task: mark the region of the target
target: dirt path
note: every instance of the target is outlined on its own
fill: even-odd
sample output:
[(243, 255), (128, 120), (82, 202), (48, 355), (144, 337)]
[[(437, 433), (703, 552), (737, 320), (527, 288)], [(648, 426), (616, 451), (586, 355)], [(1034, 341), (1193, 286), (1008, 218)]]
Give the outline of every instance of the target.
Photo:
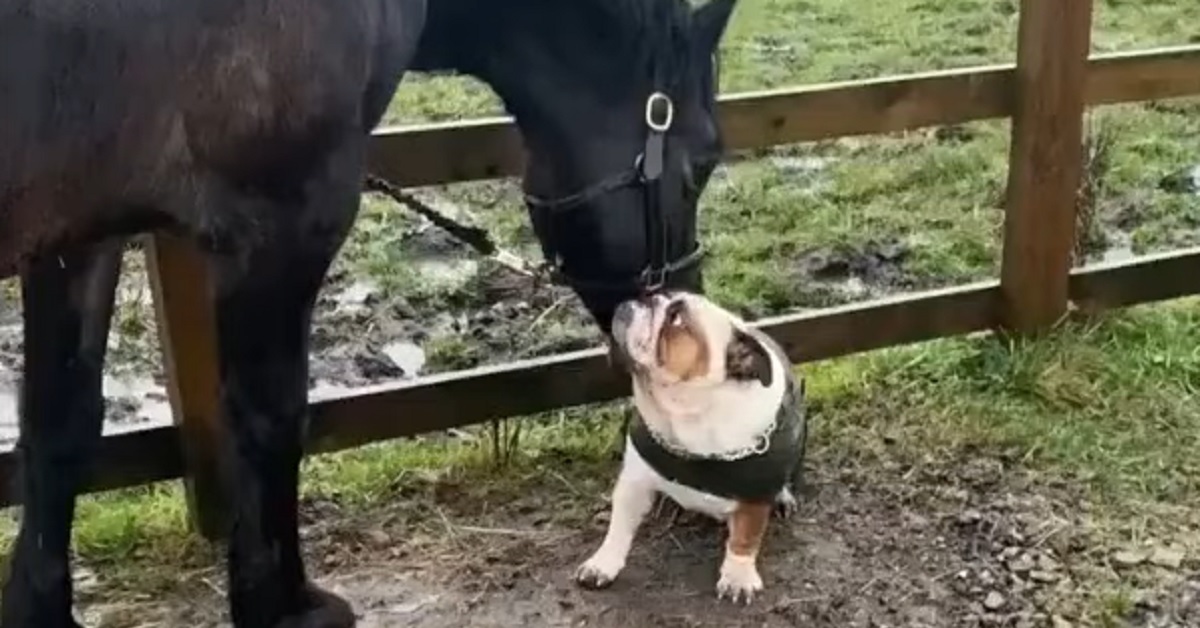
[[(997, 460), (960, 462), (953, 471), (886, 468), (868, 475), (858, 470), (822, 473), (813, 482), (802, 510), (794, 520), (772, 524), (762, 565), (767, 591), (746, 608), (715, 600), (714, 587), (723, 530), (709, 521), (664, 508), (642, 529), (625, 572), (610, 591), (581, 591), (569, 580), (572, 569), (595, 548), (603, 535), (606, 509), (598, 495), (582, 498), (552, 484), (527, 486), (529, 493), (506, 504), (483, 507), (470, 492), (446, 491), (428, 509), (436, 514), (426, 526), (417, 526), (397, 513), (381, 513), (307, 534), (313, 568), (323, 574), (322, 582), (349, 597), (361, 614), (361, 628), (481, 626), (712, 627), (790, 626), (856, 628), (880, 627), (1069, 626), (1095, 602), (1091, 588), (1107, 550), (1095, 546), (1087, 528), (1088, 506), (1064, 489), (1033, 484)], [(184, 575), (164, 602), (114, 600), (105, 583), (96, 586), (88, 615), (94, 625), (109, 628), (164, 626), (222, 627), (221, 576), (214, 570), (204, 575)], [(1177, 576), (1178, 588), (1164, 592), (1161, 605), (1148, 598), (1129, 613), (1142, 627), (1195, 626), (1200, 613), (1195, 584)]]

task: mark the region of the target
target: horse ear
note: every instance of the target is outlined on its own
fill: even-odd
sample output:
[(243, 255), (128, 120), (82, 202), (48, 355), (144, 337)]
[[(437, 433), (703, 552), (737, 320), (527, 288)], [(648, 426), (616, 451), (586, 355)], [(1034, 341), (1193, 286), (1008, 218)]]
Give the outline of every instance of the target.
[(693, 26), (696, 37), (695, 41), (699, 52), (707, 57), (716, 51), (728, 23), (737, 0), (710, 0), (693, 10)]

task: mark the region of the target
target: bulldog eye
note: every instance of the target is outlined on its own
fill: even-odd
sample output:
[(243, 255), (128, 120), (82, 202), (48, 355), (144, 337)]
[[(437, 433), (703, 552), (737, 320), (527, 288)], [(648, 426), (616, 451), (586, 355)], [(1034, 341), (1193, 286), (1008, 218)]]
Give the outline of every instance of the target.
[(683, 301), (675, 301), (669, 305), (666, 314), (666, 318), (668, 325), (675, 327), (683, 326), (683, 317), (684, 305)]

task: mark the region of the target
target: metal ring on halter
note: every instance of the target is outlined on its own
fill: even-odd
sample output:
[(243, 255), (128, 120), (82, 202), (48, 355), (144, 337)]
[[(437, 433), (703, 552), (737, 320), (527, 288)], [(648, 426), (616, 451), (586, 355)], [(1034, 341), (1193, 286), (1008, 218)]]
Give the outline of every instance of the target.
[[(647, 125), (651, 130), (662, 133), (667, 131), (671, 126), (673, 122), (673, 103), (669, 96), (661, 92), (654, 92), (647, 99), (645, 114), (645, 120)], [(656, 103), (662, 101), (665, 105), (665, 120), (659, 122), (654, 119), (654, 107)]]

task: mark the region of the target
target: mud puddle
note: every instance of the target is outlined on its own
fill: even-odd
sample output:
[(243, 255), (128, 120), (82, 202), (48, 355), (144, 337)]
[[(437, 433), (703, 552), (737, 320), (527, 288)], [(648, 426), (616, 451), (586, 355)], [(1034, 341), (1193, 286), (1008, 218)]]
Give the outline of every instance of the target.
[(869, 241), (857, 246), (842, 245), (816, 248), (803, 253), (798, 257), (793, 268), (794, 281), (799, 286), (801, 303), (807, 307), (829, 307), (847, 302), (877, 298), (916, 287), (920, 284), (904, 267), (911, 253), (911, 245), (901, 240)]

